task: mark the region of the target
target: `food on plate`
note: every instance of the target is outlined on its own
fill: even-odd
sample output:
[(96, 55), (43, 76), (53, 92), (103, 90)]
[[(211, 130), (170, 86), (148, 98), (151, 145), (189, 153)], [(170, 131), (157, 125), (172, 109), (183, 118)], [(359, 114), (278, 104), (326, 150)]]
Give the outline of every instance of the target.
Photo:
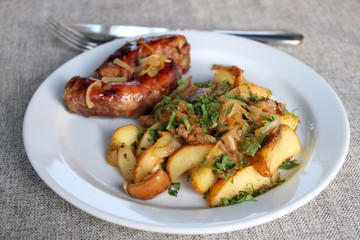
[(215, 160), (216, 156), (221, 156), (225, 154), (223, 146), (221, 142), (219, 141), (207, 154), (203, 156), (203, 160), (201, 164), (201, 168), (198, 167), (194, 168), (190, 171), (191, 175), (192, 182), (192, 186), (194, 190), (201, 194), (205, 194), (219, 179), (218, 178), (215, 174), (212, 168), (212, 167), (215, 163)]
[(166, 167), (166, 171), (170, 178), (171, 182), (175, 182), (175, 180), (186, 172), (193, 168), (198, 166), (201, 162), (203, 160), (203, 156), (207, 153), (213, 148), (215, 144), (201, 144), (197, 145), (185, 145), (172, 154), (170, 156), (167, 162)]
[[(162, 56), (173, 61), (179, 74), (187, 73), (190, 63), (190, 46), (187, 42), (186, 38), (182, 35), (164, 35), (162, 36), (143, 38), (127, 43), (108, 57), (100, 67), (93, 72), (93, 77), (99, 79), (103, 77), (126, 77), (128, 80), (132, 78), (133, 72), (137, 66), (143, 62), (143, 64), (152, 59), (147, 57), (154, 55), (158, 58)], [(151, 65), (147, 67), (144, 72), (151, 70)], [(117, 62), (118, 58), (121, 62)]]
[(111, 138), (110, 143), (107, 150), (106, 155), (107, 162), (111, 165), (115, 167), (118, 167), (118, 150), (121, 145), (123, 149), (126, 145), (126, 147), (130, 147), (132, 152), (134, 152), (137, 145), (143, 132), (144, 132), (144, 128), (140, 126), (137, 126), (133, 124), (129, 124), (129, 125), (122, 126), (115, 130)]
[(169, 188), (170, 184), (170, 180), (168, 176), (163, 170), (159, 169), (151, 175), (140, 183), (134, 183), (136, 184), (126, 182), (123, 187), (126, 193), (130, 196), (139, 199), (147, 200), (151, 199), (164, 191)]
[[(191, 78), (178, 82), (179, 87), (155, 105), (151, 114), (141, 116), (139, 120), (143, 128), (147, 128), (138, 141), (131, 157), (131, 163), (126, 169), (133, 172), (132, 178), (120, 171), (128, 182), (124, 184), (124, 189), (129, 196), (141, 199), (149, 199), (168, 189), (169, 194), (176, 195), (173, 191), (179, 191), (178, 181), (179, 177), (186, 174), (194, 190), (203, 195), (211, 207), (223, 206), (251, 200), (256, 196), (265, 192), (283, 182), (278, 169), (284, 169), (298, 165), (291, 158), (301, 152), (301, 146), (297, 135), (295, 131), (299, 122), (299, 117), (295, 115), (294, 111), (289, 112), (284, 104), (271, 99), (272, 92), (268, 89), (247, 81), (244, 77), (241, 69), (235, 66), (214, 65), (212, 69), (216, 70), (213, 81), (191, 84)], [(148, 192), (146, 196), (133, 193), (132, 188)], [(162, 184), (152, 179), (161, 174), (163, 178)], [(120, 157), (126, 149), (119, 146), (117, 150)], [(176, 184), (177, 188), (174, 190), (170, 187)], [(151, 185), (147, 191), (147, 185)]]
[(79, 113), (85, 116), (130, 117), (135, 118), (150, 111), (155, 104), (161, 100), (163, 95), (166, 95), (176, 88), (178, 79), (189, 69), (190, 59), (190, 46), (187, 42), (185, 37), (181, 35), (165, 35), (167, 36), (152, 37), (138, 40), (128, 43), (108, 57), (102, 65), (94, 72), (92, 77), (85, 77), (75, 76), (66, 83), (63, 98), (65, 104), (68, 110), (73, 113)]
[(136, 164), (136, 158), (133, 151), (130, 146), (129, 146), (124, 143), (123, 143), (118, 147), (117, 152), (117, 156), (118, 166), (122, 175), (126, 181), (132, 181), (133, 179), (133, 170)]
[(255, 167), (258, 172), (263, 176), (270, 177), (276, 172), (278, 168), (284, 161), (301, 152), (301, 146), (298, 138), (296, 134), (292, 128), (285, 124), (281, 124), (273, 129), (267, 136), (263, 141), (261, 149), (259, 149), (253, 157), (246, 155), (245, 160)]
[(261, 190), (261, 188), (271, 187), (275, 183), (279, 180), (279, 172), (277, 171), (270, 177), (264, 177), (252, 166), (248, 166), (242, 168), (235, 173), (227, 180), (221, 179), (211, 188), (207, 197), (207, 200), (210, 206), (215, 206), (224, 204), (222, 199), (237, 201), (243, 196), (246, 196), (255, 190)]
[(177, 149), (181, 147), (181, 142), (168, 132), (159, 132), (160, 137), (152, 146), (144, 151), (138, 158), (135, 166), (133, 172), (133, 181), (136, 183), (140, 182), (152, 173), (154, 168), (160, 163), (164, 161), (164, 158), (168, 157)]

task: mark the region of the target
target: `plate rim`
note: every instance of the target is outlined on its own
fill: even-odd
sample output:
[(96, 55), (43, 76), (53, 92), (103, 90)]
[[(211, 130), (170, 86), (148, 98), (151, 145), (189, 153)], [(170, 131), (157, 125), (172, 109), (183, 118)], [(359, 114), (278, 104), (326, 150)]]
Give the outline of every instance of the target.
[[(331, 87), (320, 75), (304, 63), (290, 55), (275, 48), (247, 39), (239, 38), (243, 41), (251, 45), (260, 46), (270, 49), (278, 53), (283, 54), (305, 67), (314, 74), (325, 84), (340, 107), (342, 120), (344, 121), (345, 137), (341, 156), (336, 165), (332, 170), (329, 177), (307, 194), (301, 198), (295, 201), (274, 213), (266, 215), (244, 222), (223, 223), (219, 225), (213, 226), (196, 227), (192, 228), (188, 226), (163, 226), (124, 219), (116, 215), (110, 216), (99, 209), (95, 209), (91, 206), (86, 206), (82, 205), (81, 200), (71, 195), (56, 182), (50, 184), (56, 184), (58, 188), (54, 189), (53, 185), (49, 185), (49, 179), (39, 170), (39, 166), (34, 166), (34, 159), (31, 159), (31, 152), (29, 149), (29, 143), (27, 137), (27, 132), (30, 106), (32, 106), (34, 97), (38, 93), (39, 89), (44, 87), (48, 79), (66, 64), (78, 58), (86, 53), (79, 54), (62, 65), (47, 77), (34, 93), (27, 107), (23, 122), (23, 137), (25, 149), (30, 162), (33, 167), (42, 180), (58, 195), (65, 200), (80, 209), (92, 215), (109, 222), (136, 229), (157, 232), (176, 234), (196, 234), (219, 233), (243, 229), (268, 222), (285, 215), (297, 209), (307, 203), (317, 195), (321, 193), (335, 177), (340, 170), (346, 158), (348, 151), (350, 140), (350, 131), (348, 118), (344, 107), (335, 91)], [(225, 36), (220, 34), (197, 31), (172, 31), (168, 34), (203, 34), (218, 35)], [(128, 40), (137, 39), (139, 36), (126, 39)], [(150, 34), (143, 36), (156, 35), (160, 34)], [(239, 37), (230, 37), (234, 39)], [(103, 45), (98, 48), (104, 48)]]

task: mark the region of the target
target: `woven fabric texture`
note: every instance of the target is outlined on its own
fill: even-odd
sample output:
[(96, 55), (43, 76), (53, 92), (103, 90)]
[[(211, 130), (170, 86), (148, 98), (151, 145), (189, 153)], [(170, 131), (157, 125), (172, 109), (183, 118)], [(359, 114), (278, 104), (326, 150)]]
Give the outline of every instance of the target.
[[(241, 239), (360, 239), (360, 144), (360, 93), (360, 2), (356, 0), (339, 1), (335, 0), (276, 1), (200, 0), (195, 1), (187, 0), (180, 1), (142, 0), (125, 1), (113, 0), (104, 1), (88, 0), (64, 0), (60, 1), (46, 0), (21, 1), (17, 0), (1, 0), (0, 5), (0, 82), (0, 233), (0, 239)], [(299, 209), (276, 220), (254, 227), (227, 233), (203, 235), (175, 235), (142, 231), (124, 227), (101, 220), (80, 210), (61, 198), (48, 187), (36, 173), (29, 161), (24, 148), (22, 134), (23, 117), (30, 99), (44, 79), (62, 64), (79, 54), (54, 38), (46, 26), (46, 20), (50, 15), (65, 22), (70, 22), (155, 26), (176, 29), (248, 29), (259, 30), (286, 29), (301, 32), (306, 38), (300, 46), (273, 46), (299, 59), (316, 71), (329, 83), (341, 100), (346, 110), (350, 124), (351, 136), (349, 151), (344, 164), (334, 180), (319, 195)]]

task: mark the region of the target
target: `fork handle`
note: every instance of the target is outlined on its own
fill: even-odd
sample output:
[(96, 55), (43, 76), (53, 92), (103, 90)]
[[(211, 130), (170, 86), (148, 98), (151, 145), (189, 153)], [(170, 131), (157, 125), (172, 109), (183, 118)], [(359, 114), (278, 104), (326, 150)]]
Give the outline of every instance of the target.
[(294, 32), (276, 31), (242, 31), (222, 30), (213, 30), (212, 32), (222, 33), (223, 34), (227, 34), (249, 38), (258, 41), (266, 43), (283, 43), (293, 45), (297, 45), (301, 43), (303, 39), (304, 38), (302, 34)]

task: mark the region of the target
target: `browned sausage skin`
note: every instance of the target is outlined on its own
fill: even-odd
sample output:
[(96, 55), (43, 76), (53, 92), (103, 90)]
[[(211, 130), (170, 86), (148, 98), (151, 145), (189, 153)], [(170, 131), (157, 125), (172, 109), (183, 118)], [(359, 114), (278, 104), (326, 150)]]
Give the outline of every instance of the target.
[[(163, 95), (169, 94), (176, 86), (181, 74), (185, 73), (189, 69), (190, 61), (190, 46), (187, 42), (185, 37), (181, 35), (169, 35), (165, 36), (151, 37), (127, 43), (107, 58), (104, 62), (93, 74), (93, 78), (76, 76), (69, 80), (65, 87), (63, 98), (65, 105), (70, 112), (83, 114), (85, 116), (130, 117), (135, 118), (148, 112), (152, 109), (155, 104), (161, 100)], [(115, 60), (120, 60), (126, 64), (131, 68), (138, 67), (139, 60), (154, 54), (163, 55), (168, 59), (163, 68), (158, 71), (157, 75), (151, 77), (147, 74), (139, 76), (133, 73), (127, 68), (114, 63)], [(128, 80), (125, 82), (107, 82), (100, 80), (104, 77), (124, 77)], [(95, 81), (101, 82), (89, 89), (88, 89)], [(93, 107), (89, 107), (89, 100), (95, 105)]]
[(155, 104), (161, 100), (163, 95), (169, 94), (177, 85), (177, 80), (179, 77), (173, 63), (167, 63), (165, 67), (154, 77), (149, 77), (147, 74), (129, 82), (119, 82), (107, 83), (101, 82), (101, 87), (93, 87), (90, 94), (90, 99), (94, 104), (94, 108), (89, 108), (86, 101), (86, 93), (89, 86), (96, 81), (101, 81), (97, 79), (77, 76), (73, 77), (65, 86), (66, 91), (63, 95), (64, 102), (70, 112), (83, 114), (85, 116), (96, 116), (119, 117), (125, 116), (135, 118), (148, 112)]
[(190, 61), (190, 46), (184, 36), (180, 35), (167, 35), (163, 36), (151, 37), (130, 42), (129, 42), (109, 56), (99, 68), (93, 72), (93, 77), (100, 79), (103, 77), (122, 77), (124, 76), (130, 79), (131, 75), (130, 71), (114, 63), (114, 59), (118, 58), (129, 65), (131, 67), (138, 65), (138, 59), (144, 58), (153, 54), (157, 54), (164, 55), (165, 57), (174, 61), (179, 74), (184, 74), (189, 69)]

